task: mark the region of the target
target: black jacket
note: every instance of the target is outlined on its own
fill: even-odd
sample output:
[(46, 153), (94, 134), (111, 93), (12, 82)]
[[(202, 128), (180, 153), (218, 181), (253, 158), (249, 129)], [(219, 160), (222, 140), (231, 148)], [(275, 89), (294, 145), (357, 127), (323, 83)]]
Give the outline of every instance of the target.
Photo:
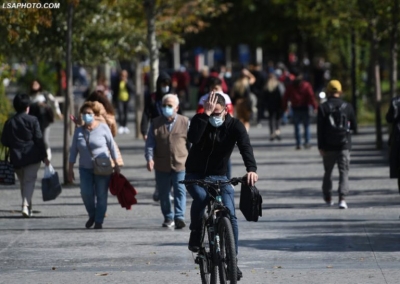
[(389, 109), (386, 115), (386, 121), (392, 125), (392, 129), (389, 142), (390, 144), (390, 153), (389, 157), (390, 163), (390, 178), (399, 178), (400, 154), (400, 101), (400, 97), (396, 97), (391, 100), (391, 103)]
[[(343, 146), (337, 147), (330, 146), (326, 144), (326, 133), (327, 115), (330, 111), (328, 103), (335, 107), (341, 106), (344, 102), (342, 99), (334, 97), (330, 97), (327, 101), (320, 105), (318, 109), (317, 130), (318, 144), (318, 148), (321, 150), (328, 151), (351, 150), (351, 133), (348, 131), (347, 136), (348, 143)], [(351, 104), (347, 103), (346, 107), (344, 111), (350, 124), (350, 130), (354, 130), (357, 129), (357, 123), (353, 108)]]
[(47, 156), (44, 142), (41, 130), (40, 129), (39, 123), (36, 117), (24, 113), (20, 113), (7, 120), (4, 126), (1, 138), (1, 143), (10, 149), (10, 160), (16, 169), (43, 161)]
[(217, 128), (212, 126), (209, 122), (209, 116), (204, 113), (194, 115), (191, 121), (188, 133), (188, 140), (192, 145), (186, 163), (186, 173), (192, 173), (210, 175), (226, 175), (228, 162), (236, 143), (242, 156), (247, 172), (256, 172), (257, 167), (249, 137), (243, 124), (238, 119), (234, 118), (227, 114), (223, 125)]
[(161, 91), (161, 84), (166, 81), (169, 85), (170, 89), (169, 93), (172, 93), (172, 83), (171, 78), (166, 72), (161, 72), (157, 80), (156, 85), (156, 92), (150, 94), (145, 96), (144, 106), (144, 110), (142, 116), (141, 125), (140, 129), (143, 136), (147, 134), (149, 124), (151, 120), (161, 115), (162, 115), (161, 104), (162, 98), (165, 94)]

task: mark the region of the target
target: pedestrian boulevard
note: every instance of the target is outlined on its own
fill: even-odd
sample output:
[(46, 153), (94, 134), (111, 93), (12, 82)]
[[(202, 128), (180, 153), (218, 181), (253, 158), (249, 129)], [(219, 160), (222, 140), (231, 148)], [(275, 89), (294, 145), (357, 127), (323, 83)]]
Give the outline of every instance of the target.
[[(323, 201), (321, 188), (323, 171), (322, 162), (316, 144), (315, 125), (312, 125), (312, 148), (307, 150), (295, 150), (292, 124), (282, 127), (282, 141), (269, 141), (267, 120), (260, 129), (254, 126), (250, 129), (250, 136), (258, 166), (259, 181), (257, 185), (263, 196), (263, 215), (258, 222), (247, 222), (239, 210), (240, 185), (236, 187), (236, 205), (239, 229), (239, 249), (238, 264), (243, 273), (243, 279), (238, 283), (342, 283), (358, 283), (363, 284), (398, 283), (400, 276), (400, 197), (397, 187), (397, 181), (389, 179), (387, 149), (375, 151), (374, 142), (375, 136), (373, 127), (360, 127), (359, 134), (353, 137), (354, 146), (351, 154), (350, 177), (350, 193), (346, 200), (350, 209), (340, 211), (337, 207), (337, 184), (338, 170), (334, 170), (334, 206), (328, 207)], [(78, 170), (75, 166), (76, 185), (64, 186), (62, 194), (54, 201), (42, 202), (39, 179), (43, 176), (43, 165), (40, 171), (33, 199), (33, 219), (23, 219), (20, 210), (20, 195), (18, 186), (0, 186), (0, 283), (201, 283), (198, 266), (194, 261), (194, 256), (187, 248), (189, 228), (178, 230), (162, 228), (163, 219), (158, 202), (151, 200), (155, 185), (154, 174), (147, 171), (144, 155), (144, 141), (135, 139), (131, 127), (131, 133), (115, 137), (125, 162), (122, 172), (131, 182), (138, 191), (138, 204), (128, 211), (120, 207), (116, 197), (109, 195), (109, 204), (102, 230), (84, 229), (87, 216), (80, 196)], [(53, 151), (52, 163), (62, 179), (62, 122), (56, 122), (51, 128), (50, 140)], [(245, 170), (239, 151), (235, 150), (232, 158), (233, 176), (243, 175)], [(190, 197), (189, 196), (185, 222), (189, 224)]]

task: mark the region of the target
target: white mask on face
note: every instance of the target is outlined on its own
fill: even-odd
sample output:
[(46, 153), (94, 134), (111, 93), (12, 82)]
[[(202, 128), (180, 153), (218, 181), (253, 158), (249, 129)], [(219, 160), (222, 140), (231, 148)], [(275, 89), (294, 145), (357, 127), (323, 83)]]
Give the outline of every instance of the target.
[(166, 87), (161, 87), (161, 91), (165, 94), (167, 94), (169, 92), (170, 88), (169, 86), (164, 86)]

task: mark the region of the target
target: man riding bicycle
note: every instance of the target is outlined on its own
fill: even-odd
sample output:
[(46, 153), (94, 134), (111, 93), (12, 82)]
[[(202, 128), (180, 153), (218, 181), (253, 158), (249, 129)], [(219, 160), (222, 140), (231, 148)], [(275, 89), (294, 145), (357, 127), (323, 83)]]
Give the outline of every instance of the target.
[[(249, 137), (244, 125), (237, 119), (230, 116), (227, 111), (224, 97), (220, 94), (212, 92), (204, 105), (204, 113), (196, 115), (192, 118), (188, 133), (188, 140), (192, 145), (186, 163), (186, 172), (185, 179), (199, 179), (222, 180), (226, 181), (227, 165), (236, 143), (241, 154), (246, 167), (248, 184), (254, 185), (258, 178), (256, 171), (257, 167)], [(192, 252), (198, 252), (200, 248), (200, 244), (202, 219), (208, 200), (208, 196), (206, 190), (200, 186), (195, 184), (187, 185), (187, 189), (193, 199), (190, 215), (191, 219), (190, 227), (191, 232), (188, 247)], [(238, 252), (238, 230), (237, 219), (235, 214), (234, 193), (234, 189), (231, 185), (227, 184), (221, 186), (222, 198), (223, 203), (229, 210), (235, 241), (236, 255)], [(238, 279), (242, 278), (242, 274), (238, 267)]]

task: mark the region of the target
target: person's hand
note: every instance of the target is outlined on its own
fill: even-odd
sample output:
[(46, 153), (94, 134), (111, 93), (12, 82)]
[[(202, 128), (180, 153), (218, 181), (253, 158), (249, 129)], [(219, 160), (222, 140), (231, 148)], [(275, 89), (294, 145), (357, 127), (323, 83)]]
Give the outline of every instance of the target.
[(50, 164), (50, 162), (48, 158), (45, 158), (43, 161), (46, 166), (49, 166)]
[(150, 171), (151, 172), (154, 168), (154, 161), (153, 160), (149, 160), (147, 163), (147, 167), (148, 171)]
[(209, 96), (208, 100), (204, 103), (204, 113), (208, 115), (209, 117), (212, 114), (216, 106), (218, 98), (215, 93), (216, 92), (212, 91)]
[(247, 176), (247, 182), (250, 186), (254, 186), (254, 185), (258, 180), (258, 174), (254, 172), (248, 172), (246, 176)]
[(147, 135), (143, 135), (143, 138), (146, 142), (147, 138)]
[(120, 174), (120, 170), (121, 172), (119, 165), (115, 162), (114, 161), (115, 166), (114, 167), (114, 173)]
[(70, 183), (74, 183), (73, 182), (75, 179), (74, 175), (74, 171), (70, 169), (68, 173), (68, 180)]
[(322, 158), (325, 154), (325, 151), (320, 149), (319, 152), (321, 157), (322, 155)]

